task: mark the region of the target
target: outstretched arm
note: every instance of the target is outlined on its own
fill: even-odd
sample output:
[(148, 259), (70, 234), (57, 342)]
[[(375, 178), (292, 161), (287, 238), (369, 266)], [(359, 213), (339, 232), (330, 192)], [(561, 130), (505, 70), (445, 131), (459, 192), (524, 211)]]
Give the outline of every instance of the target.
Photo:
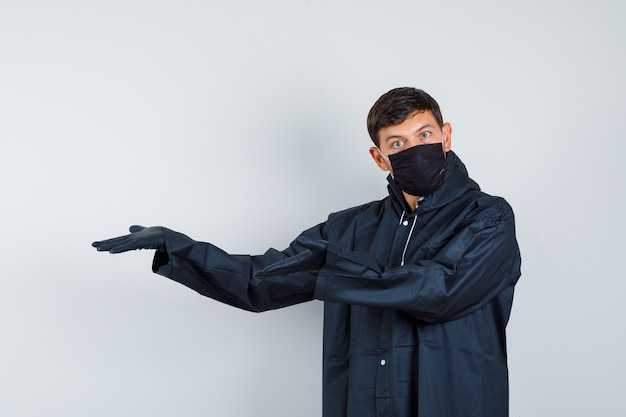
[[(297, 263), (299, 253), (309, 253), (308, 249), (295, 242), (283, 251), (271, 249), (262, 255), (231, 255), (209, 243), (195, 241), (185, 235), (163, 227), (151, 227), (131, 226), (129, 235), (92, 243), (97, 250), (118, 253), (139, 249), (156, 249), (152, 267), (154, 272), (176, 281), (204, 295), (233, 306), (251, 311), (264, 311), (312, 300), (317, 272), (321, 262), (317, 261), (318, 267), (313, 269), (309, 256), (306, 270), (283, 276), (269, 278), (257, 273), (269, 265), (287, 259)], [(319, 225), (302, 233), (312, 239), (323, 239), (323, 225)]]

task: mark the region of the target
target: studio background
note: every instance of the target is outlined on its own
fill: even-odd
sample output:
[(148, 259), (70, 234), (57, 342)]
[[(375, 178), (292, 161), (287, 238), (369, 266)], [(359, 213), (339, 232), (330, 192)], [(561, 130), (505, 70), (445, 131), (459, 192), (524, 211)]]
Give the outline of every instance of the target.
[(329, 213), (386, 196), (386, 180), (369, 156), (365, 117), (379, 95), (397, 86), (421, 87), (438, 99), (445, 120), (453, 124), (452, 146), (484, 191), (505, 197), (514, 208), (523, 263), (508, 333), (511, 417), (623, 416), (625, 285), (623, 275), (625, 182), (623, 124), (625, 85), (626, 6), (620, 1), (344, 1), (80, 1), (0, 1), (0, 231), (0, 417), (91, 416), (321, 416), (322, 303), (318, 301), (262, 314), (247, 313), (215, 302), (151, 272), (151, 250), (113, 256), (94, 251), (90, 242), (127, 233), (130, 224), (162, 225), (235, 253), (261, 253), (271, 246), (281, 250), (304, 229), (323, 221)]

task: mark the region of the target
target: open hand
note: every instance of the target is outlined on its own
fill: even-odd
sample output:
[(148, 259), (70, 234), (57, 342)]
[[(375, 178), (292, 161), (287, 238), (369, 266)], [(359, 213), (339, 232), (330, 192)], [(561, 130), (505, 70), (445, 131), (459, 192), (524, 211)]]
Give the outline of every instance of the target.
[(151, 227), (146, 227), (134, 225), (129, 228), (130, 234), (101, 241), (92, 242), (92, 246), (99, 251), (107, 251), (111, 253), (119, 253), (132, 250), (143, 249), (153, 249), (165, 251), (165, 239), (164, 228), (159, 226)]

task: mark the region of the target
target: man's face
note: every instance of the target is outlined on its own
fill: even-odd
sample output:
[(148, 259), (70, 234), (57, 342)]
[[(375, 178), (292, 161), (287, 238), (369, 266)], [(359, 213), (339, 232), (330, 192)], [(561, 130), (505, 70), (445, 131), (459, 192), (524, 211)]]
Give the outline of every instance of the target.
[(401, 123), (396, 125), (381, 128), (378, 133), (379, 143), (379, 148), (371, 147), (369, 152), (381, 170), (393, 172), (390, 163), (388, 159), (389, 155), (400, 152), (414, 146), (443, 142), (443, 146), (445, 153), (451, 149), (451, 137), (452, 129), (450, 124), (446, 122), (441, 128), (430, 111), (416, 111)]

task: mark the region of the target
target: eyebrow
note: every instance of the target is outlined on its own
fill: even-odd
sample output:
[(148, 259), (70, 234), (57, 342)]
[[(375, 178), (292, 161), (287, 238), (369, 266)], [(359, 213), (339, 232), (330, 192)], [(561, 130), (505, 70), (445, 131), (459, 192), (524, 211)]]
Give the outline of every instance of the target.
[[(425, 129), (429, 128), (433, 128), (433, 125), (432, 125), (428, 123), (423, 125), (414, 132), (413, 134), (416, 134), (420, 132)], [(404, 136), (398, 135), (393, 135), (386, 138), (384, 139), (385, 143), (392, 139), (405, 138)]]

